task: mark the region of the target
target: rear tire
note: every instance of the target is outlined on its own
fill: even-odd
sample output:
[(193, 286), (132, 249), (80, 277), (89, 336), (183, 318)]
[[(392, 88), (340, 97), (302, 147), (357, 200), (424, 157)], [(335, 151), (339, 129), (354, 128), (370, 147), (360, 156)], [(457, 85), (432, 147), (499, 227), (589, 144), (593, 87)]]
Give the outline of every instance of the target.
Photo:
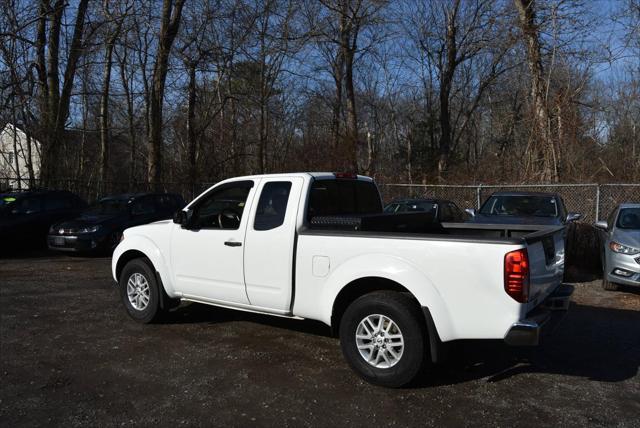
[(119, 285), (121, 298), (127, 312), (131, 318), (141, 323), (149, 323), (156, 322), (161, 319), (165, 312), (161, 307), (160, 301), (161, 297), (158, 281), (156, 279), (155, 273), (149, 260), (145, 258), (138, 258), (130, 261), (126, 264), (120, 277)]
[(413, 299), (402, 293), (389, 291), (377, 291), (362, 296), (349, 305), (341, 319), (340, 326), (340, 339), (343, 355), (353, 370), (370, 383), (387, 387), (401, 387), (415, 379), (425, 365), (427, 349), (427, 335), (423, 316), (417, 303)]

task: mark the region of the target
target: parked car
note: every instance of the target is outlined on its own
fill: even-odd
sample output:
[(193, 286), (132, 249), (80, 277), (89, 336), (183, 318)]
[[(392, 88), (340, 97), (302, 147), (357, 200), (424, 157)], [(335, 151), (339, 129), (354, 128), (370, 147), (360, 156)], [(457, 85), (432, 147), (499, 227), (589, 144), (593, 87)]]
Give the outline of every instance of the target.
[(454, 203), (448, 200), (429, 198), (417, 198), (413, 199), (401, 199), (395, 200), (385, 206), (384, 213), (398, 213), (421, 212), (429, 213), (433, 217), (433, 221), (438, 222), (464, 222), (469, 218), (468, 214), (464, 212)]
[(48, 245), (50, 249), (60, 251), (83, 252), (103, 252), (113, 250), (119, 241), (122, 233), (126, 228), (152, 222), (171, 218), (175, 212), (184, 206), (184, 200), (178, 194), (158, 193), (141, 193), (137, 194), (124, 194), (105, 197), (90, 206), (77, 217), (55, 224), (50, 228), (48, 236)]
[(561, 196), (554, 193), (530, 192), (495, 192), (488, 198), (477, 212), (473, 209), (465, 210), (473, 216), (470, 221), (474, 223), (497, 224), (530, 224), (553, 225), (565, 225), (582, 217), (581, 213), (568, 212)]
[(47, 232), (52, 224), (70, 216), (78, 215), (86, 206), (86, 202), (72, 192), (57, 190), (30, 190), (5, 193), (0, 195), (0, 241), (3, 245), (0, 251), (5, 253), (17, 247), (26, 248), (46, 246), (46, 240)]
[(616, 290), (619, 284), (640, 286), (640, 204), (621, 204), (612, 212), (606, 221), (599, 221), (594, 225), (603, 231), (603, 252), (602, 256), (603, 274), (603, 288), (607, 290)]
[(344, 357), (359, 375), (373, 383), (396, 388), (409, 382), (421, 371), (427, 356), (433, 361), (441, 361), (446, 343), (462, 339), (498, 339), (512, 345), (537, 345), (542, 329), (549, 327), (552, 313), (560, 314), (567, 309), (573, 288), (562, 283), (564, 264), (563, 226), (515, 225), (522, 237), (502, 237), (508, 226), (428, 222), (428, 213), (384, 214), (381, 199), (373, 179), (349, 174), (301, 173), (251, 176), (225, 180), (207, 190), (176, 215), (172, 220), (127, 229), (113, 254), (112, 271), (127, 313), (137, 322), (148, 323), (158, 319), (182, 300), (289, 318), (320, 320), (338, 332)]

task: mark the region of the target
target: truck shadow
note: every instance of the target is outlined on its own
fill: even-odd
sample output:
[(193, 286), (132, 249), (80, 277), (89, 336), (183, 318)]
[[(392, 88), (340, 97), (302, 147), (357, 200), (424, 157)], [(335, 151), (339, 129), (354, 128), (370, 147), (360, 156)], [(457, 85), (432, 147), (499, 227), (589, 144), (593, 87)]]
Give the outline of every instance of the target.
[(208, 323), (213, 324), (231, 322), (237, 321), (250, 322), (291, 331), (326, 337), (331, 337), (331, 328), (321, 322), (309, 320), (298, 320), (235, 310), (195, 303), (190, 303), (182, 305), (175, 310), (169, 313), (165, 321), (166, 323), (175, 324)]
[[(638, 375), (640, 364), (640, 311), (580, 305), (574, 303), (566, 316), (551, 335), (543, 337), (543, 342), (539, 347), (527, 348), (512, 348), (499, 341), (461, 341), (450, 344), (448, 360), (444, 363), (433, 366), (410, 387), (415, 388), (449, 385), (484, 379), (488, 382), (501, 382), (520, 375), (543, 373), (582, 377), (591, 380), (605, 382), (620, 382)], [(331, 337), (330, 328), (319, 322), (306, 320), (301, 321), (212, 307), (198, 304), (182, 305), (171, 314), (167, 322), (174, 324), (189, 323), (208, 323), (213, 324), (239, 321), (249, 322), (318, 337)]]
[(435, 366), (421, 379), (417, 381), (415, 387), (448, 385), (486, 378), (486, 382), (500, 382), (516, 376), (534, 373), (542, 373), (581, 377), (600, 382), (620, 382), (638, 375), (640, 364), (640, 311), (617, 309), (572, 304), (568, 314), (551, 336), (544, 337), (541, 346), (532, 348), (515, 348), (507, 346), (498, 341), (492, 342), (466, 341), (452, 344), (449, 354), (449, 360), (444, 364)]

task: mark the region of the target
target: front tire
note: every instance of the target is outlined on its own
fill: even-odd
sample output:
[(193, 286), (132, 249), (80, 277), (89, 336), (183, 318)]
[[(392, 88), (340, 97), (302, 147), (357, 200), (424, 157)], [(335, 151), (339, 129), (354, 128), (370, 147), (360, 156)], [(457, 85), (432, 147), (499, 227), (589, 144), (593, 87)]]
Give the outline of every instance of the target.
[(618, 284), (612, 282), (607, 280), (606, 278), (603, 278), (602, 283), (603, 290), (614, 291), (618, 290), (619, 287)]
[(377, 291), (365, 295), (357, 299), (347, 308), (340, 322), (340, 339), (342, 351), (349, 365), (364, 379), (373, 384), (388, 387), (401, 387), (415, 379), (425, 364), (427, 348), (427, 337), (423, 316), (417, 303), (405, 294), (388, 291)]
[(164, 314), (160, 304), (161, 296), (159, 286), (154, 272), (149, 261), (143, 258), (130, 260), (125, 266), (120, 277), (119, 285), (121, 298), (127, 312), (131, 318), (141, 323), (151, 323), (159, 320)]

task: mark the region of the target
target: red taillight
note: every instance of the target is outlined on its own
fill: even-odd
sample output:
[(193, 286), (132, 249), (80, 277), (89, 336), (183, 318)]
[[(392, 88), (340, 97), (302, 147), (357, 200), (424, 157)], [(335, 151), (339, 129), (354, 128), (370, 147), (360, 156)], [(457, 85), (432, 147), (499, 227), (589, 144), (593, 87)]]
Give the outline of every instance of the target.
[(504, 287), (507, 294), (520, 303), (527, 303), (529, 295), (529, 265), (527, 249), (522, 249), (510, 252), (505, 255), (504, 272)]
[(341, 172), (337, 172), (333, 175), (338, 179), (357, 179), (357, 174), (353, 173)]

